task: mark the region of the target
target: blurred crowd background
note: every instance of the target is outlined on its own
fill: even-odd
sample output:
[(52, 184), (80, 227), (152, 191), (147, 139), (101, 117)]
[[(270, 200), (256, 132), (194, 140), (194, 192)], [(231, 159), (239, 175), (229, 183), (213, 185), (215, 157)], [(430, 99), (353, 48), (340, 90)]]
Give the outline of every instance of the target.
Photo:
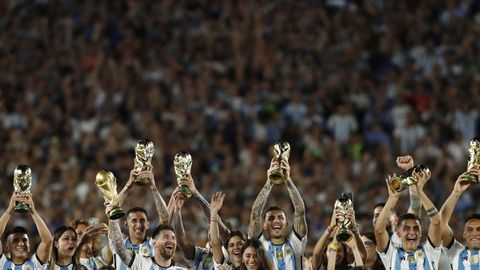
[[(228, 194), (220, 215), (235, 228), (247, 231), (251, 204), (265, 182), (274, 142), (282, 140), (290, 141), (292, 177), (305, 201), (309, 227), (309, 248), (313, 246), (331, 218), (332, 205), (341, 192), (353, 191), (357, 218), (364, 230), (370, 230), (373, 204), (386, 200), (385, 176), (400, 172), (395, 163), (396, 156), (410, 154), (417, 164), (425, 164), (432, 172), (432, 178), (425, 188), (438, 208), (443, 204), (459, 174), (466, 170), (468, 142), (478, 134), (480, 93), (480, 1), (305, 0), (256, 0), (234, 1), (213, 0), (111, 1), (77, 0), (0, 0), (0, 210), (5, 210), (12, 192), (12, 172), (17, 164), (28, 164), (34, 172), (32, 191), (36, 206), (52, 230), (76, 218), (98, 217), (106, 221), (102, 196), (94, 184), (96, 172), (103, 169), (112, 170), (117, 177), (119, 190), (123, 187), (133, 166), (135, 144), (139, 139), (150, 138), (157, 146), (153, 164), (157, 186), (167, 202), (176, 183), (172, 163), (176, 151), (189, 151), (193, 158), (192, 174), (197, 187), (209, 202), (213, 191), (221, 190)], [(191, 199), (183, 210), (184, 225), (199, 246), (205, 244), (208, 221)], [(479, 210), (478, 187), (472, 187), (460, 200), (451, 224), (460, 237), (465, 215)], [(158, 219), (150, 192), (145, 187), (135, 187), (124, 208), (144, 205), (152, 215), (152, 227)], [(285, 208), (291, 217), (292, 210), (286, 189), (281, 185), (273, 189), (269, 202)], [(16, 214), (10, 222), (34, 229), (31, 217)], [(401, 213), (408, 208), (408, 191), (397, 209)]]

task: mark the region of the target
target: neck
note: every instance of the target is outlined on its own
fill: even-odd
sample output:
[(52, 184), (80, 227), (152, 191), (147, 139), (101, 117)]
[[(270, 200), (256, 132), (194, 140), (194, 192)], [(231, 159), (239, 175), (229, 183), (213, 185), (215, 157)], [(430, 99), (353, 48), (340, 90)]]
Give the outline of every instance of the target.
[(284, 244), (286, 240), (285, 237), (281, 236), (283, 237), (276, 238), (272, 238), (270, 239), (273, 244), (278, 245)]
[(56, 264), (60, 266), (66, 266), (71, 264), (73, 259), (71, 256), (61, 256), (60, 253), (57, 259)]
[(156, 264), (157, 264), (162, 267), (167, 268), (172, 264), (172, 258), (166, 259), (159, 254), (155, 253), (154, 259)]
[(145, 239), (145, 237), (142, 238), (138, 237), (130, 237), (130, 241), (132, 244), (133, 245), (138, 245), (143, 243)]
[(23, 264), (26, 260), (26, 258), (14, 257), (11, 258), (11, 259), (13, 263), (18, 265)]

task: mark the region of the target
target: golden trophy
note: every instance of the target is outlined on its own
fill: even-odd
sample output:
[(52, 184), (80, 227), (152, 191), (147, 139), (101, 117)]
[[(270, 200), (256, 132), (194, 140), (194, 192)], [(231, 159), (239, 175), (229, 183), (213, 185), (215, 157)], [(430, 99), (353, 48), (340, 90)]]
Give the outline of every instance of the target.
[[(141, 139), (137, 144), (135, 148), (134, 170), (139, 173), (143, 171), (148, 170), (151, 166), (152, 158), (154, 154), (154, 143), (147, 139)], [(142, 185), (149, 185), (150, 179), (142, 177), (137, 177), (135, 180), (135, 184)]]
[(276, 160), (277, 160), (279, 167), (271, 172), (268, 176), (269, 180), (274, 184), (281, 184), (285, 179), (285, 177), (281, 168), (280, 169), (281, 161), (284, 157), (287, 161), (288, 160), (290, 153), (290, 146), (288, 142), (279, 142), (274, 145), (273, 150), (273, 155)]
[(414, 185), (419, 181), (419, 178), (418, 174), (422, 172), (424, 173), (428, 173), (429, 169), (422, 165), (416, 165), (405, 172), (399, 176), (395, 176), (390, 179), (389, 184), (391, 188), (398, 192), (402, 191), (408, 187)]
[[(13, 181), (14, 189), (16, 192), (25, 193), (29, 192), (31, 188), (32, 178), (32, 173), (30, 168), (26, 165), (18, 165), (14, 170), (14, 174)], [(16, 202), (16, 206), (14, 207), (14, 211), (21, 213), (25, 213), (30, 212), (30, 210), (27, 204), (20, 202)]]
[[(470, 170), (474, 168), (480, 168), (480, 140), (479, 138), (475, 138), (470, 141), (469, 148), (469, 152), (468, 167), (467, 165), (468, 170)], [(477, 184), (479, 183), (479, 179), (478, 178), (475, 174), (471, 173), (469, 173), (466, 180), (461, 182), (469, 182), (473, 184)]]
[(337, 220), (337, 224), (339, 224), (339, 228), (336, 237), (337, 241), (348, 241), (353, 235), (352, 230), (351, 232), (352, 223), (351, 219), (347, 218), (346, 216), (351, 209), (353, 209), (352, 194), (350, 193), (343, 193), (335, 202), (334, 206), (341, 215), (341, 217)]
[[(183, 178), (191, 172), (192, 160), (192, 158), (190, 154), (186, 152), (180, 152), (175, 155), (174, 162), (174, 167), (176, 176), (178, 181)], [(180, 186), (179, 191), (187, 198), (189, 198), (193, 195), (187, 186)]]
[(125, 213), (122, 208), (119, 207), (117, 188), (116, 179), (112, 172), (103, 170), (96, 174), (96, 179), (95, 183), (100, 190), (103, 196), (105, 201), (109, 203), (113, 207), (109, 213), (109, 219), (114, 220), (124, 217)]

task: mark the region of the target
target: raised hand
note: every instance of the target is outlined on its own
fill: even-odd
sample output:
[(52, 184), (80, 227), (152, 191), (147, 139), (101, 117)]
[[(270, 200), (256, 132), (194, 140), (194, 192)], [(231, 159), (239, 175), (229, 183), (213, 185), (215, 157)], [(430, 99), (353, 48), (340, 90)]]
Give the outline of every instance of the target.
[(397, 176), (394, 174), (392, 175), (390, 175), (385, 179), (388, 191), (389, 197), (395, 198), (399, 198), (401, 194), (402, 193), (398, 192), (391, 187), (389, 183), (390, 183), (391, 179), (392, 178)]
[(430, 179), (431, 175), (431, 174), (430, 170), (426, 169), (424, 170), (419, 171), (421, 172), (414, 172), (418, 178), (419, 179), (416, 185), (417, 187), (417, 189), (422, 190), (427, 181)]
[(220, 191), (221, 192), (216, 192), (212, 197), (212, 199), (210, 205), (212, 215), (211, 216), (218, 214), (218, 213), (221, 208), (222, 207), (225, 196), (225, 194), (224, 194)]
[(414, 166), (414, 162), (412, 157), (409, 155), (405, 155), (407, 156), (398, 156), (396, 159), (396, 163), (398, 167), (404, 170), (407, 170), (413, 167)]
[(181, 186), (187, 186), (188, 188), (192, 193), (193, 194), (198, 194), (198, 191), (196, 187), (195, 186), (193, 178), (191, 175), (192, 174), (185, 174), (183, 178), (178, 181), (178, 184)]
[(288, 160), (284, 158), (281, 159), (280, 167), (282, 170), (285, 177), (285, 179), (291, 179), (290, 176), (290, 168)]

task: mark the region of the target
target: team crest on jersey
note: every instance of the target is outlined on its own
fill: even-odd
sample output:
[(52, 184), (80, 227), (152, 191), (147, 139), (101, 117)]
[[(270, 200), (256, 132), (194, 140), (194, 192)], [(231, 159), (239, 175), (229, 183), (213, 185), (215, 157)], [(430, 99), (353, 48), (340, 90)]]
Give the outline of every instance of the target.
[(139, 251), (140, 255), (141, 255), (145, 257), (151, 256), (150, 255), (150, 249), (146, 246), (141, 246)]
[(421, 259), (422, 258), (425, 256), (423, 252), (420, 250), (419, 249), (416, 253), (416, 256)]
[(471, 258), (471, 263), (474, 264), (478, 264), (479, 260), (479, 256), (477, 255), (472, 255)]
[(291, 255), (293, 252), (293, 250), (289, 247), (288, 246), (285, 250), (286, 255)]
[(408, 255), (407, 260), (409, 264), (416, 262), (416, 260), (415, 256), (409, 256)]
[(27, 270), (33, 270), (32, 267), (31, 267), (27, 265), (24, 269)]
[(283, 258), (283, 252), (280, 250), (276, 250), (275, 254), (277, 259), (279, 259), (279, 260)]
[(208, 257), (206, 259), (205, 257), (204, 264), (210, 265), (214, 263), (213, 262), (212, 258)]

